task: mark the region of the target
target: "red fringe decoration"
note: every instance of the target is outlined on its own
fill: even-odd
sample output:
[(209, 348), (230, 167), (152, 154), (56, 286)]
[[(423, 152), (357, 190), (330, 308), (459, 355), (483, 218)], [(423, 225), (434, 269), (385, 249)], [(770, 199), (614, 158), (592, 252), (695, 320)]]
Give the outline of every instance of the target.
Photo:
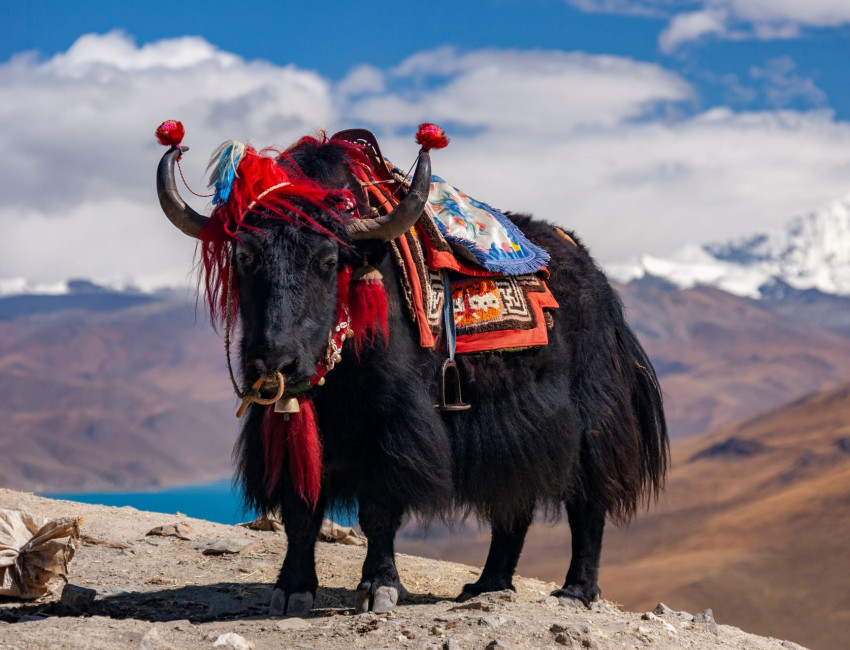
[(349, 307), (351, 319), (351, 326), (354, 332), (354, 345), (355, 351), (358, 357), (366, 343), (373, 344), (375, 336), (380, 329), (387, 338), (388, 328), (388, 301), (380, 272), (373, 268), (365, 266), (358, 270), (351, 279), (349, 287)]
[(426, 151), (433, 149), (438, 149), (446, 147), (450, 141), (442, 128), (435, 124), (431, 123), (423, 123), (419, 125), (416, 135), (416, 142), (421, 145), (422, 149)]
[(180, 146), (185, 133), (184, 128), (181, 122), (176, 120), (167, 120), (156, 129), (155, 134), (159, 143), (165, 146)]
[(279, 483), (285, 453), (287, 453), (290, 477), (296, 493), (315, 510), (321, 488), (322, 460), (322, 449), (319, 437), (315, 408), (309, 396), (302, 395), (298, 397), (301, 412), (290, 415), (288, 421), (284, 415), (274, 412), (274, 405), (267, 405), (262, 424), (262, 437), (265, 453), (265, 485), (267, 494), (271, 495)]

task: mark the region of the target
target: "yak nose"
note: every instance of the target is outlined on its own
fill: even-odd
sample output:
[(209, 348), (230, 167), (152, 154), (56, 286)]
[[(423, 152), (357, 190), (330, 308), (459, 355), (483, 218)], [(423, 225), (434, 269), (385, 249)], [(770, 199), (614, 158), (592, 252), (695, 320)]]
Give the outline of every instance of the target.
[(299, 365), (297, 359), (290, 355), (281, 355), (269, 359), (257, 358), (250, 362), (250, 364), (256, 372), (258, 376), (269, 376), (281, 371), (285, 378), (291, 377), (298, 371)]

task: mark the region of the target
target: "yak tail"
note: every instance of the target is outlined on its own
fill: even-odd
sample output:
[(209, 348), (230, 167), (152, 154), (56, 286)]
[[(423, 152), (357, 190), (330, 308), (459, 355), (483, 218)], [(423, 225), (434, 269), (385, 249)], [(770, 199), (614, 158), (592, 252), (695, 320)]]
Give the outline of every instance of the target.
[(594, 353), (585, 348), (589, 365), (582, 374), (590, 378), (586, 381), (580, 380), (579, 398), (584, 430), (581, 442), (581, 460), (584, 490), (583, 498), (598, 503), (616, 524), (627, 524), (642, 506), (647, 506), (658, 497), (664, 486), (669, 460), (669, 443), (661, 392), (655, 371), (646, 353), (623, 317), (620, 304), (616, 300), (614, 325), (602, 336), (604, 340), (585, 341), (595, 347)]

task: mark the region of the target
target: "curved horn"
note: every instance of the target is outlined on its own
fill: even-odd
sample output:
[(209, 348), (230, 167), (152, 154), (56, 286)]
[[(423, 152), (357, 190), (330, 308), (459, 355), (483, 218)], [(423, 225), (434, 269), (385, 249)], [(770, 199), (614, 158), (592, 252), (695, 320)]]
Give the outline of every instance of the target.
[(175, 146), (168, 150), (160, 160), (157, 170), (157, 192), (162, 210), (171, 222), (185, 234), (198, 239), (202, 229), (209, 218), (198, 213), (185, 203), (178, 192), (175, 180), (174, 167), (177, 159), (181, 153), (187, 151), (189, 147), (179, 147)]
[(426, 204), (430, 188), (431, 174), (430, 154), (423, 149), (419, 151), (417, 166), (414, 173), (410, 189), (407, 194), (393, 211), (383, 216), (372, 218), (353, 220), (348, 227), (348, 233), (354, 240), (377, 240), (390, 241), (399, 237), (412, 227), (421, 215)]

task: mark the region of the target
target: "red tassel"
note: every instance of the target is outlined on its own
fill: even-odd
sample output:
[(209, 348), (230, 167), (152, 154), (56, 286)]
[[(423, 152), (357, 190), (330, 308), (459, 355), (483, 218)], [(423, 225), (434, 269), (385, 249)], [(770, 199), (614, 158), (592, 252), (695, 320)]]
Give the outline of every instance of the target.
[(322, 460), (322, 450), (315, 410), (311, 398), (302, 395), (298, 397), (300, 412), (289, 415), (289, 419), (283, 414), (275, 413), (273, 405), (267, 405), (262, 425), (262, 436), (265, 454), (265, 485), (268, 496), (272, 494), (279, 482), (284, 460), (284, 453), (288, 454), (289, 473), (295, 492), (315, 510), (321, 488)]
[(287, 439), (290, 475), (296, 492), (314, 509), (318, 500), (321, 487), (322, 461), (322, 448), (318, 433), (318, 428), (315, 409), (310, 397), (301, 395), (299, 399), (300, 412), (290, 416)]
[(176, 120), (167, 120), (156, 129), (155, 134), (160, 144), (167, 146), (179, 146), (184, 136), (184, 128), (181, 122)]
[(431, 123), (423, 123), (419, 125), (416, 137), (416, 142), (421, 145), (422, 149), (426, 151), (433, 149), (438, 149), (446, 147), (450, 141), (442, 128), (435, 124)]
[(284, 417), (274, 412), (274, 405), (268, 405), (265, 411), (262, 424), (262, 438), (264, 450), (265, 470), (265, 485), (267, 494), (271, 495), (279, 480), (284, 458), (287, 423)]
[(358, 356), (366, 342), (373, 343), (376, 334), (380, 329), (387, 337), (388, 329), (388, 301), (380, 272), (376, 269), (365, 264), (352, 275), (349, 287), (349, 306), (351, 322), (351, 327), (354, 332), (354, 345), (355, 351)]

